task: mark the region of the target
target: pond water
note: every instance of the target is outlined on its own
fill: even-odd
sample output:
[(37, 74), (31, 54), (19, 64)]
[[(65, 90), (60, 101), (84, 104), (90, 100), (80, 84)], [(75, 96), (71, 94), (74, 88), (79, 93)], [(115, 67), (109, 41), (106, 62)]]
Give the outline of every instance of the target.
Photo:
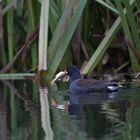
[(34, 80), (10, 80), (4, 81), (0, 81), (0, 139), (3, 140), (140, 140), (140, 134), (139, 132), (140, 128), (140, 88), (133, 86), (130, 88), (126, 88), (122, 89), (118, 92), (114, 93), (95, 93), (87, 95), (80, 95), (74, 96), (69, 93), (67, 84), (62, 84), (60, 83), (57, 87), (56, 85), (52, 87), (49, 84), (45, 83), (45, 86), (41, 86)]

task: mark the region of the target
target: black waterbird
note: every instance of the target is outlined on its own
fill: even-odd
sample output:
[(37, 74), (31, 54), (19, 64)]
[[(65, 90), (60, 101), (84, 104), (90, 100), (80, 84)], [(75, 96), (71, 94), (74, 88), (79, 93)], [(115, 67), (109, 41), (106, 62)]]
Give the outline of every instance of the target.
[(67, 69), (66, 71), (70, 78), (69, 84), (69, 88), (70, 92), (75, 94), (76, 93), (82, 94), (85, 93), (103, 92), (114, 92), (118, 91), (119, 87), (120, 88), (118, 84), (115, 82), (110, 82), (105, 80), (101, 80), (87, 79), (82, 78), (81, 73), (80, 75), (80, 71), (77, 66), (73, 65), (70, 65)]

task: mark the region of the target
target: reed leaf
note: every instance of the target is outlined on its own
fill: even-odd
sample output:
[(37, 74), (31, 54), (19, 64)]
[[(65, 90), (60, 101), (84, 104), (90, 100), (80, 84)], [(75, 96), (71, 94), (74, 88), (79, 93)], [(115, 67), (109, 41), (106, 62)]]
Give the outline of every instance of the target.
[[(37, 16), (35, 16), (34, 7), (35, 1), (33, 5), (33, 1), (31, 0), (30, 0), (28, 1), (27, 2), (27, 7), (28, 11), (27, 9), (28, 21), (28, 34), (32, 32), (35, 28), (36, 24), (35, 22), (35, 18), (37, 18)], [(32, 67), (36, 66), (37, 64), (37, 43), (35, 42), (31, 45), (32, 47), (31, 53), (32, 61)]]
[(132, 36), (135, 46), (135, 47), (140, 53), (140, 41), (139, 34), (137, 26), (133, 12), (133, 10), (132, 6), (130, 6), (129, 2), (125, 0), (123, 2), (126, 8), (127, 12), (126, 17), (127, 15), (127, 18), (130, 28)]
[(13, 73), (11, 74), (0, 74), (0, 80), (5, 80), (12, 79), (16, 80), (17, 79), (22, 79), (33, 78), (37, 75), (34, 73)]
[(61, 38), (63, 33), (62, 30), (64, 27), (65, 22), (67, 21), (67, 17), (70, 16), (71, 10), (72, 12), (73, 5), (75, 0), (71, 0), (68, 6), (67, 6), (62, 14), (62, 16), (61, 16), (54, 32), (52, 38), (50, 42), (50, 45), (48, 49), (48, 61), (49, 65), (51, 64), (53, 59), (54, 53), (56, 50), (58, 46), (59, 45), (57, 45), (60, 38), (60, 36)]
[(0, 63), (4, 66), (6, 63), (6, 53), (4, 49), (4, 42), (3, 29), (3, 18), (2, 14), (3, 10), (2, 11), (2, 6), (0, 6), (0, 54), (1, 58)]
[(67, 1), (61, 0), (57, 0), (57, 6), (61, 13), (62, 13), (65, 8), (67, 4), (70, 0), (65, 0)]
[(87, 1), (86, 0), (84, 1), (78, 1), (78, 3), (75, 8), (75, 13), (74, 11), (73, 15), (70, 20), (66, 30), (65, 31), (62, 36), (59, 40), (54, 54), (53, 56), (53, 60), (52, 61), (48, 72), (49, 76), (50, 76), (54, 75), (61, 61), (68, 46), (73, 34), (78, 23), (83, 11)]
[(139, 45), (140, 42), (138, 32), (137, 26), (133, 12), (133, 10), (132, 6), (130, 6), (129, 2), (127, 2), (126, 0), (124, 1), (123, 2), (126, 8), (127, 12), (127, 14), (126, 14), (130, 27), (132, 33), (133, 39), (135, 42), (137, 41), (136, 47), (139, 51), (140, 49), (140, 43)]
[(49, 15), (49, 25), (51, 33), (53, 34), (57, 25), (57, 23), (60, 17), (60, 12), (58, 8), (57, 7), (56, 2), (55, 4), (54, 0), (51, 0), (50, 2)]
[[(123, 10), (123, 9), (120, 1), (115, 1), (116, 4), (119, 12), (122, 23), (122, 24), (126, 38), (130, 41), (128, 42), (132, 42), (131, 43), (134, 47), (134, 41), (132, 37), (131, 32), (129, 28), (128, 21), (127, 23), (126, 11), (125, 10), (127, 9)], [(131, 50), (129, 49), (131, 48), (128, 48), (130, 56), (131, 63), (134, 70), (136, 69), (137, 63), (137, 62)]]
[(110, 29), (107, 33), (103, 40), (101, 42), (96, 50), (92, 56), (83, 70), (82, 73), (87, 74), (89, 75), (96, 66), (103, 56), (105, 52), (109, 46), (116, 34), (120, 28), (121, 26), (121, 21), (119, 17), (118, 17)]
[[(10, 10), (9, 8), (9, 11), (7, 13), (7, 27), (8, 41), (8, 54), (9, 60), (11, 60), (14, 54), (14, 23), (13, 12), (13, 8), (12, 6)], [(11, 4), (12, 0), (7, 0), (7, 4)]]
[[(106, 35), (101, 42), (92, 56), (83, 70), (82, 73), (90, 75), (88, 74), (91, 74), (92, 71), (97, 65), (103, 56), (105, 52), (109, 46), (116, 34), (119, 30), (121, 26), (121, 20), (119, 16), (115, 21), (114, 23), (109, 30)], [(130, 3), (132, 7), (135, 3), (134, 2), (136, 1), (132, 0), (130, 2)]]
[(119, 14), (117, 10), (113, 7), (108, 4), (102, 0), (97, 0), (95, 1), (107, 8), (114, 13), (118, 15)]
[(140, 12), (140, 1), (139, 0), (135, 0), (137, 8), (138, 8), (139, 14)]
[[(134, 15), (133, 14), (133, 10), (132, 5), (131, 7), (128, 1), (123, 1), (123, 3), (126, 8), (127, 14), (124, 15), (123, 9), (122, 11), (121, 8), (121, 2), (117, 1), (115, 1), (117, 6), (120, 13), (120, 16), (122, 20), (122, 23), (123, 27), (126, 37), (131, 44), (136, 49), (139, 54), (140, 50), (140, 42), (137, 26)], [(136, 71), (138, 71), (140, 67), (138, 63), (138, 59), (137, 61), (136, 59), (132, 53), (131, 49), (129, 48), (130, 57), (133, 70)]]
[(115, 1), (119, 12), (120, 17), (122, 22), (122, 26), (124, 27), (124, 31), (127, 37), (127, 39), (128, 37), (131, 42), (133, 41), (132, 38), (129, 28), (129, 26), (127, 22), (126, 15), (125, 17), (126, 12), (126, 10), (124, 14), (124, 12), (121, 4), (120, 1)]

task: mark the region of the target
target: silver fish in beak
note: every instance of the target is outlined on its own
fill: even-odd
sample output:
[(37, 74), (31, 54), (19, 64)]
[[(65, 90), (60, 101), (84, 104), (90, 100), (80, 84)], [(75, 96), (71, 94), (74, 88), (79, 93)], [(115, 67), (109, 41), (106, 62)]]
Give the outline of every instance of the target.
[(54, 79), (51, 81), (51, 85), (55, 85), (53, 84), (58, 80), (63, 80), (63, 82), (67, 82), (69, 80), (69, 76), (67, 75), (67, 71), (65, 70), (66, 71), (61, 71), (55, 75)]

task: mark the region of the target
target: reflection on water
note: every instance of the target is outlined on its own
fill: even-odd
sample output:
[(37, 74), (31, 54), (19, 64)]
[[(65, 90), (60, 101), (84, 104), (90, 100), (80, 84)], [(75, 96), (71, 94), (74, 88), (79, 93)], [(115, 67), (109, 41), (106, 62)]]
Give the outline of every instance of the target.
[(48, 140), (53, 140), (53, 133), (51, 128), (50, 117), (50, 112), (49, 107), (48, 96), (47, 98), (48, 94), (48, 89), (46, 88), (40, 88), (39, 92), (40, 90), (40, 104), (41, 114), (42, 126), (45, 132), (45, 138), (43, 139)]
[(140, 89), (135, 87), (128, 89), (123, 89), (117, 93), (96, 93), (84, 95), (71, 95), (68, 90), (60, 90), (57, 86), (51, 87), (48, 86), (44, 87), (39, 87), (36, 81), (28, 80), (15, 80), (13, 81), (0, 81), (0, 134), (1, 140), (96, 140), (135, 140), (139, 139), (140, 119)]
[(40, 115), (39, 95), (38, 88), (36, 85), (34, 85), (32, 81), (17, 80), (15, 81), (0, 81), (0, 132), (1, 140), (33, 140), (39, 140), (44, 139), (44, 132), (41, 126)]
[[(59, 136), (60, 134), (66, 137), (63, 139), (68, 139), (69, 133), (73, 136), (74, 134), (73, 139), (95, 140), (95, 139), (100, 140), (135, 140), (139, 138), (140, 120), (139, 115), (140, 117), (140, 89), (135, 87), (127, 89), (123, 89), (116, 93), (97, 93), (82, 95), (72, 95), (68, 93), (65, 91), (54, 92), (53, 96), (58, 104), (65, 105), (66, 100), (69, 100), (70, 104), (67, 111), (65, 109), (64, 111), (64, 106), (58, 110), (57, 110), (56, 117), (59, 113), (59, 118), (54, 118), (54, 120), (59, 122), (59, 126), (55, 126), (57, 131), (59, 130)], [(59, 129), (58, 129), (60, 125), (62, 129)], [(63, 117), (65, 119), (62, 119), (62, 115)], [(52, 109), (52, 110), (56, 110), (57, 109)]]

